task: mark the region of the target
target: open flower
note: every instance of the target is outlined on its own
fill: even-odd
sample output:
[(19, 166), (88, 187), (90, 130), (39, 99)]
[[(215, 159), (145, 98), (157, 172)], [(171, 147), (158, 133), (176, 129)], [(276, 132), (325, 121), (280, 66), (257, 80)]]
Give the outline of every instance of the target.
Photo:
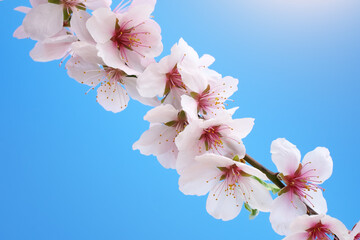
[[(178, 43), (171, 48), (171, 54), (163, 58), (157, 63), (151, 63), (139, 77), (138, 84), (138, 88), (141, 95), (145, 97), (153, 97), (157, 96), (163, 98), (162, 102), (174, 105), (176, 108), (180, 108), (180, 102), (182, 94), (187, 94), (187, 85), (185, 84), (185, 80), (182, 73), (188, 71), (188, 68), (194, 69), (206, 68), (213, 62), (213, 58), (209, 55), (205, 55), (200, 58), (195, 50), (191, 47), (181, 38)], [(200, 84), (200, 88), (206, 88), (207, 83), (197, 79), (194, 83), (188, 81), (186, 82), (193, 85)]]
[(331, 176), (333, 168), (333, 163), (328, 149), (323, 147), (319, 147), (312, 151), (306, 154), (301, 164), (300, 161), (300, 152), (294, 145), (283, 138), (273, 141), (271, 147), (272, 159), (281, 174), (279, 175), (286, 185), (279, 193), (279, 197), (274, 200), (270, 216), (270, 221), (274, 230), (279, 234), (284, 235), (288, 232), (289, 222), (297, 216), (305, 214), (307, 210), (306, 204), (319, 214), (327, 212), (327, 206), (326, 201), (322, 194), (323, 189), (319, 185), (321, 184)]
[(232, 158), (237, 155), (242, 159), (245, 155), (245, 147), (242, 141), (251, 131), (255, 120), (250, 118), (236, 119), (232, 119), (228, 113), (208, 120), (203, 120), (199, 119), (190, 122), (183, 132), (180, 133), (175, 142), (179, 150), (176, 169), (180, 173), (186, 167), (194, 163), (194, 158), (205, 153), (214, 153)]
[(92, 16), (87, 22), (87, 27), (90, 33), (96, 42), (99, 55), (104, 61), (107, 66), (120, 69), (130, 75), (136, 75), (143, 71), (149, 61), (160, 54), (163, 48), (161, 40), (160, 27), (154, 20), (150, 19), (150, 15), (153, 9), (153, 6), (146, 4), (133, 6), (123, 13), (116, 13), (107, 8), (101, 8), (94, 11)]
[(290, 234), (282, 240), (330, 240), (334, 239), (335, 234), (339, 240), (349, 240), (350, 238), (348, 231), (344, 224), (338, 220), (327, 215), (319, 214), (321, 215), (311, 215), (313, 216), (304, 215), (297, 217), (292, 223), (290, 229)]
[(154, 99), (145, 99), (138, 94), (136, 87), (136, 77), (130, 77), (122, 70), (107, 66), (97, 55), (97, 50), (95, 46), (84, 42), (78, 42), (71, 45), (75, 55), (67, 62), (66, 67), (68, 71), (68, 75), (81, 83), (92, 87), (93, 89), (98, 86), (97, 93), (97, 100), (101, 106), (102, 106), (107, 110), (117, 113), (123, 110), (127, 107), (130, 97), (129, 99), (128, 93), (134, 99), (146, 104), (154, 106), (158, 102)]
[(360, 220), (353, 228), (351, 232), (350, 233), (350, 240), (359, 240), (360, 238)]
[(167, 104), (159, 106), (151, 110), (145, 115), (144, 119), (151, 123), (149, 130), (143, 133), (139, 140), (133, 144), (133, 149), (139, 149), (142, 154), (147, 155), (151, 154), (157, 156), (158, 161), (166, 168), (170, 168), (174, 169), (176, 166), (176, 161), (178, 153), (178, 150), (175, 144), (175, 139), (179, 133), (183, 131), (188, 124), (188, 121), (185, 112), (176, 110), (172, 105)]
[(226, 221), (235, 218), (239, 213), (244, 202), (248, 204), (253, 208), (262, 211), (269, 211), (272, 200), (271, 195), (265, 187), (252, 177), (253, 176), (263, 180), (267, 180), (266, 176), (258, 170), (243, 163), (221, 156), (214, 154), (205, 154), (195, 158), (197, 163), (187, 168), (181, 173), (179, 181), (179, 188), (184, 194), (193, 195), (206, 195), (209, 191), (206, 207), (209, 214), (218, 219), (221, 219)]

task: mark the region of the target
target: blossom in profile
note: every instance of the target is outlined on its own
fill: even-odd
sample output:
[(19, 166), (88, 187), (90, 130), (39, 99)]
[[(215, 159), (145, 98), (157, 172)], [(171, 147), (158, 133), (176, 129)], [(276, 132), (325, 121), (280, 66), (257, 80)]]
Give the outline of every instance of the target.
[(97, 49), (99, 50), (99, 55), (103, 60), (106, 65), (113, 68), (120, 69), (129, 75), (137, 75), (142, 72), (147, 65), (157, 56), (162, 52), (163, 46), (161, 40), (161, 30), (158, 24), (149, 17), (154, 8), (151, 4), (144, 4), (142, 5), (136, 5), (130, 8), (125, 12), (117, 13), (112, 11), (108, 8), (101, 8), (94, 11), (92, 16), (87, 22), (87, 27), (91, 35), (95, 40)]
[(157, 157), (158, 160), (163, 167), (175, 169), (178, 150), (175, 144), (175, 139), (179, 133), (183, 131), (188, 124), (188, 120), (185, 112), (181, 110), (180, 112), (171, 105), (168, 104), (159, 106), (151, 110), (145, 115), (144, 119), (150, 122), (150, 128), (145, 132), (142, 135), (138, 141), (133, 144), (133, 149), (138, 149), (142, 154), (147, 155), (151, 154)]
[(303, 215), (296, 218), (291, 224), (289, 234), (282, 240), (333, 240), (335, 235), (339, 240), (349, 240), (350, 236), (346, 227), (342, 222), (334, 218), (323, 214), (318, 215), (313, 215), (311, 216), (307, 215)]
[(184, 194), (201, 196), (209, 193), (207, 200), (206, 207), (208, 213), (217, 219), (221, 219), (225, 221), (235, 218), (239, 213), (244, 203), (248, 204), (252, 208), (262, 211), (269, 211), (272, 202), (272, 198), (268, 190), (257, 180), (253, 176), (263, 180), (267, 180), (266, 176), (258, 170), (241, 162), (233, 160), (229, 158), (215, 154), (208, 153), (195, 158), (196, 163), (190, 167), (187, 168), (181, 173), (179, 181), (179, 188)]
[(234, 119), (228, 114), (224, 114), (208, 120), (198, 119), (190, 122), (183, 132), (181, 132), (175, 140), (177, 146), (179, 151), (176, 168), (179, 173), (185, 168), (194, 163), (194, 158), (205, 153), (213, 153), (232, 158), (237, 155), (242, 159), (245, 155), (245, 147), (242, 141), (252, 130), (254, 123), (254, 119), (250, 118)]
[(331, 176), (333, 168), (333, 163), (328, 149), (323, 147), (318, 147), (304, 156), (302, 163), (300, 163), (301, 156), (299, 150), (290, 142), (283, 138), (279, 138), (273, 142), (271, 146), (272, 159), (280, 173), (280, 177), (286, 185), (279, 193), (279, 195), (274, 201), (270, 215), (270, 221), (274, 230), (279, 234), (284, 235), (288, 233), (289, 222), (298, 216), (305, 214), (308, 206), (320, 214), (325, 214), (327, 211), (327, 205), (322, 193), (324, 189), (319, 186), (321, 184)]
[(194, 81), (188, 77), (185, 79), (184, 77), (188, 71), (195, 72), (208, 67), (214, 60), (211, 56), (205, 55), (200, 58), (196, 51), (191, 47), (181, 38), (171, 49), (171, 54), (163, 58), (157, 63), (151, 63), (139, 77), (138, 84), (139, 93), (145, 97), (157, 97), (162, 98), (162, 102), (165, 104), (172, 104), (177, 108), (181, 108), (180, 102), (181, 100), (181, 96), (188, 93), (188, 85), (194, 86), (200, 84), (199, 88), (206, 88), (207, 83), (199, 79), (195, 79)]

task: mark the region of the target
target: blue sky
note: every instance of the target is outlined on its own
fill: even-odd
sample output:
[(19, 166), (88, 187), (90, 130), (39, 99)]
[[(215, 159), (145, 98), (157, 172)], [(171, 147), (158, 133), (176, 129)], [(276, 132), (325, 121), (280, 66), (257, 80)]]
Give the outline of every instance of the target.
[[(212, 218), (205, 210), (206, 197), (185, 196), (178, 189), (178, 177), (175, 171), (163, 169), (154, 157), (143, 156), (137, 151), (132, 151), (132, 145), (148, 127), (142, 116), (150, 109), (132, 100), (124, 112), (117, 114), (104, 111), (95, 101), (95, 92), (85, 95), (88, 89), (67, 76), (64, 66), (59, 67), (59, 62), (43, 63), (32, 62), (28, 54), (35, 42), (29, 40), (12, 39), (12, 33), (22, 21), (23, 15), (11, 10), (18, 5), (30, 6), (26, 0), (0, 2), (2, 29), (1, 40), (2, 92), (0, 96), (1, 115), (0, 129), (0, 239), (8, 240), (137, 239), (262, 239), (283, 239), (272, 231), (266, 212), (250, 222), (244, 209), (235, 220), (224, 222)], [(162, 28), (164, 48), (163, 56), (168, 55), (172, 46), (181, 36), (201, 54), (208, 53), (217, 58), (213, 68), (225, 76), (229, 75), (239, 79), (239, 90), (232, 98), (231, 106), (240, 106), (235, 117), (252, 117), (256, 118), (254, 130), (244, 141), (249, 154), (271, 169), (275, 170), (269, 154), (271, 141), (283, 136), (299, 147), (303, 155), (320, 145), (329, 148), (334, 164), (334, 174), (324, 185), (330, 215), (340, 219), (350, 228), (360, 219), (359, 192), (360, 98), (360, 2), (356, 0), (227, 0), (220, 1), (209, 0), (158, 0), (154, 16)]]

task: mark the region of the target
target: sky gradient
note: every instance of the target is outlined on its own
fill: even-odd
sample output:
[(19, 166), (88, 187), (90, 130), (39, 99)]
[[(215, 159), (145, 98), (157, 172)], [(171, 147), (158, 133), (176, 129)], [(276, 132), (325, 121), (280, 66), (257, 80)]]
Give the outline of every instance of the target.
[[(205, 210), (206, 197), (185, 196), (178, 189), (178, 176), (174, 170), (163, 169), (153, 156), (143, 156), (131, 146), (149, 126), (142, 118), (150, 108), (132, 100), (126, 110), (117, 114), (106, 111), (95, 102), (95, 91), (85, 95), (88, 88), (68, 77), (63, 65), (59, 68), (59, 62), (38, 63), (31, 60), (29, 53), (35, 42), (30, 40), (19, 40), (12, 38), (12, 33), (22, 22), (23, 14), (13, 11), (17, 5), (30, 6), (27, 0), (5, 0), (0, 3), (2, 70), (3, 88), (0, 98), (1, 115), (0, 129), (0, 240), (22, 240), (173, 239), (283, 239), (272, 231), (268, 213), (262, 213), (254, 220), (248, 221), (248, 213), (244, 208), (236, 219), (226, 222), (212, 218)], [(227, 0), (220, 1), (209, 0), (158, 0), (154, 14), (155, 20), (161, 25), (164, 48), (163, 56), (168, 55), (172, 45), (182, 37), (201, 55), (207, 53), (217, 58), (212, 68), (225, 76), (229, 75), (239, 79), (239, 90), (232, 98), (231, 106), (240, 106), (234, 117), (255, 117), (255, 128), (244, 141), (247, 153), (272, 170), (276, 170), (270, 155), (270, 143), (278, 137), (285, 137), (299, 148), (303, 156), (318, 146), (323, 146), (329, 149), (334, 162), (333, 176), (324, 183), (329, 215), (340, 219), (350, 229), (360, 218), (359, 198), (360, 138), (359, 118), (360, 114), (360, 2), (356, 0)], [(119, 2), (114, 0), (113, 7)]]

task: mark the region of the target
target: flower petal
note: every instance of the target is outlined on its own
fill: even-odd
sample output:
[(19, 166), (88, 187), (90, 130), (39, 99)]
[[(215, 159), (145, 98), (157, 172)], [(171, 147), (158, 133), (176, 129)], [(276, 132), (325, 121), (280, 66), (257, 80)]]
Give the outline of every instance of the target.
[(72, 78), (81, 83), (84, 84), (91, 86), (96, 86), (101, 82), (103, 81), (106, 76), (106, 74), (97, 64), (89, 63), (85, 61), (81, 58), (79, 57), (72, 57), (66, 64), (66, 68), (68, 71), (68, 75)]
[(276, 198), (273, 202), (271, 209), (270, 216), (270, 220), (272, 227), (277, 234), (282, 235), (287, 235), (291, 232), (289, 228), (292, 221), (298, 216), (305, 214), (308, 211), (304, 203), (300, 199), (296, 194), (291, 198), (290, 192), (287, 192)]
[(113, 83), (107, 82), (106, 83), (99, 87), (97, 91), (98, 95), (97, 96), (97, 100), (102, 107), (108, 111), (111, 111), (115, 113), (119, 112), (123, 110), (127, 107), (129, 101), (129, 97), (125, 89), (120, 86), (121, 85), (116, 82)]
[(172, 105), (168, 104), (164, 105), (161, 105), (148, 111), (144, 117), (144, 120), (148, 121), (152, 123), (164, 123), (176, 120), (178, 119), (178, 110), (175, 109)]
[[(326, 225), (332, 232), (333, 233), (337, 236), (339, 240), (350, 240), (350, 237), (348, 229), (346, 227), (342, 222), (335, 218), (334, 218), (327, 215), (321, 219), (322, 224)], [(351, 240), (353, 240), (352, 238)]]
[(242, 192), (244, 201), (249, 203), (249, 204), (253, 209), (257, 209), (264, 212), (269, 212), (272, 204), (273, 200), (268, 190), (261, 184), (256, 180), (250, 177), (244, 177), (242, 178), (241, 178), (239, 183), (240, 185), (240, 189), (244, 191), (243, 194)]
[(60, 32), (63, 28), (63, 6), (61, 5), (48, 3), (46, 4), (42, 4), (35, 7), (25, 16), (23, 23), (24, 28), (31, 38), (35, 40), (43, 40), (50, 37), (54, 36), (56, 33)]
[(222, 172), (213, 165), (206, 162), (199, 162), (187, 168), (181, 173), (179, 180), (179, 188), (184, 194), (189, 195), (197, 195), (199, 196), (204, 195), (210, 191), (219, 180), (214, 178), (220, 175)]
[(314, 182), (321, 183), (328, 179), (331, 175), (333, 170), (333, 162), (328, 149), (323, 147), (317, 147), (316, 149), (306, 154), (302, 162), (303, 167), (302, 172), (309, 172), (308, 176), (313, 176)]
[(226, 187), (221, 185), (226, 183), (220, 182), (212, 188), (208, 196), (206, 206), (208, 213), (212, 216), (217, 219), (221, 219), (225, 221), (231, 220), (235, 218), (240, 212), (242, 207), (243, 202), (242, 202), (238, 191), (236, 187), (234, 195), (228, 195), (225, 191)]
[(291, 143), (284, 138), (280, 138), (273, 141), (271, 147), (272, 160), (275, 164), (278, 170), (285, 175), (289, 175), (294, 173), (297, 169), (299, 165), (301, 156), (299, 151), (296, 147), (296, 146)]
[(283, 240), (307, 240), (308, 238), (308, 233), (306, 232), (297, 232), (299, 233), (292, 234), (284, 238)]
[(86, 27), (86, 24), (87, 20), (92, 16), (87, 12), (82, 10), (76, 9), (73, 13), (71, 19), (71, 23), (70, 21), (71, 28), (79, 39), (80, 41), (84, 41), (88, 43), (92, 43), (95, 44), (95, 42), (91, 35)]
[[(327, 203), (322, 193), (322, 189), (317, 189), (317, 191), (310, 190), (310, 191), (306, 193), (309, 195), (304, 202), (306, 203), (314, 210), (319, 214), (326, 214), (327, 210)], [(308, 202), (306, 201), (307, 199), (308, 201)]]
[(87, 21), (86, 25), (91, 35), (95, 40), (98, 43), (105, 43), (110, 40), (112, 36), (115, 29), (116, 17), (115, 13), (114, 13), (108, 8), (100, 8), (92, 12), (93, 16)]

